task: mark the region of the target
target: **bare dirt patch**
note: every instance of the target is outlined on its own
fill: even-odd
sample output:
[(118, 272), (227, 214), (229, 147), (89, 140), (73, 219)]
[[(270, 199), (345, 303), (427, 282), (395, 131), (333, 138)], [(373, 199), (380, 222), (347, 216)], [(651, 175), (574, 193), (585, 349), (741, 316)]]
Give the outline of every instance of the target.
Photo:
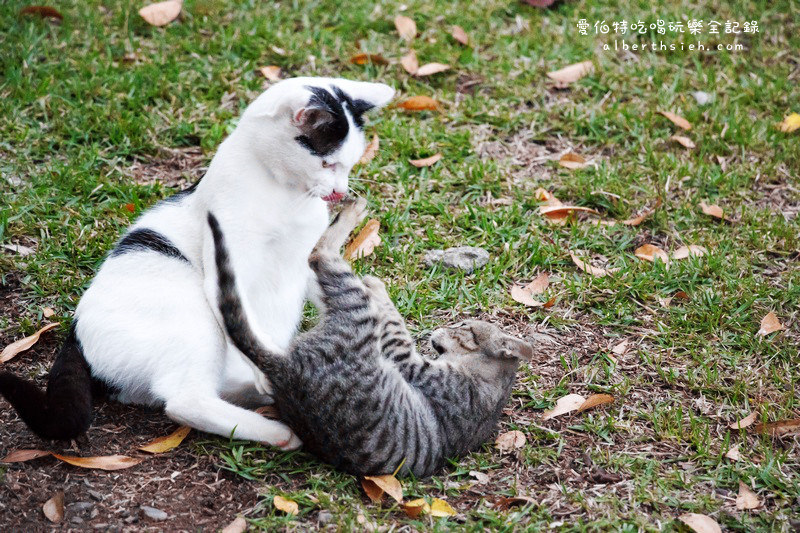
[(137, 158), (134, 162), (125, 172), (138, 183), (144, 185), (151, 185), (155, 183), (161, 183), (164, 187), (183, 189), (195, 182), (204, 174), (207, 168), (204, 164), (205, 157), (200, 146), (174, 149), (162, 148), (159, 156), (149, 160)]

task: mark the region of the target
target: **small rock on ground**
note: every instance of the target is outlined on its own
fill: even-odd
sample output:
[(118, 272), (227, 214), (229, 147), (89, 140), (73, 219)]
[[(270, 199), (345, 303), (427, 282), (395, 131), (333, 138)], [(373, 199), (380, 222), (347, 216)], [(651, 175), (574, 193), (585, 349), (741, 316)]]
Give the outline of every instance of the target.
[(470, 273), (488, 263), (489, 258), (489, 254), (484, 248), (465, 246), (460, 247), (455, 247), (444, 250), (438, 249), (428, 251), (425, 255), (423, 259), (426, 266), (431, 267), (436, 264), (440, 264), (448, 268), (459, 269), (464, 271)]
[(148, 506), (141, 506), (140, 508), (144, 514), (147, 517), (157, 521), (166, 520), (169, 516), (166, 512), (156, 508)]

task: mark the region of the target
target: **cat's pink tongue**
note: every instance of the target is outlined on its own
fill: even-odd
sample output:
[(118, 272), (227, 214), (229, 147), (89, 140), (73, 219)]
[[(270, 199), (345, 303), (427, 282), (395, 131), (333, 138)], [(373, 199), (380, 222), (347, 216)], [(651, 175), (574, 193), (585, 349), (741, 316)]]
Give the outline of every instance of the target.
[(345, 196), (345, 194), (340, 192), (335, 191), (330, 194), (326, 196), (322, 197), (323, 200), (330, 203), (337, 203), (341, 201)]

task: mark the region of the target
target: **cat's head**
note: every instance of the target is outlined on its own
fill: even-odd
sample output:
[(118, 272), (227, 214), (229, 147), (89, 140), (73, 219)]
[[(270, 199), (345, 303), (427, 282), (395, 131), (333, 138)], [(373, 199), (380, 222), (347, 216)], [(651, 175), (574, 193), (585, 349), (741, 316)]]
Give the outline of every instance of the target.
[(477, 376), (488, 381), (502, 381), (504, 385), (511, 386), (519, 361), (530, 360), (534, 354), (531, 344), (504, 333), (497, 327), (487, 322), (470, 320), (455, 325), (438, 329), (433, 332), (430, 339), (431, 345), (442, 357), (461, 365), (468, 365)]
[(363, 115), (371, 109), (384, 106), (392, 99), (395, 91), (389, 85), (334, 78), (318, 78), (307, 77), (286, 79), (272, 86), (251, 103), (244, 113), (237, 128), (246, 136), (248, 145), (265, 167), (281, 184), (312, 196), (335, 201), (347, 194), (349, 173), (363, 154), (366, 146), (363, 128)]

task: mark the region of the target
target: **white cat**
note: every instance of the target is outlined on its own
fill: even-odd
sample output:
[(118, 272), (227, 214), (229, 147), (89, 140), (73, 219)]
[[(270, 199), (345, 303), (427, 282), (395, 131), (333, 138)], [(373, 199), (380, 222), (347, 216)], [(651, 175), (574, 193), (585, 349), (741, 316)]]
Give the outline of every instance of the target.
[(206, 432), (267, 443), (290, 450), (301, 444), (287, 426), (241, 407), (270, 401), (268, 380), (227, 338), (216, 303), (218, 290), (213, 241), (206, 219), (211, 212), (225, 233), (232, 265), (250, 324), (259, 329), (259, 339), (271, 339), (273, 350), (284, 351), (296, 331), (306, 297), (313, 297), (314, 279), (308, 265), (308, 255), (328, 225), (327, 201), (336, 202), (347, 193), (349, 172), (365, 150), (362, 113), (389, 103), (395, 92), (388, 85), (327, 78), (293, 78), (272, 86), (248, 106), (232, 134), (221, 144), (202, 180), (194, 187), (156, 204), (139, 218), (111, 252), (78, 305), (72, 330), (52, 368), (46, 395), (33, 384), (8, 373), (0, 374), (0, 392), (9, 400), (29, 427), (43, 438), (70, 439), (82, 434), (91, 423), (92, 385), (104, 384), (120, 402), (161, 406), (172, 420)]

